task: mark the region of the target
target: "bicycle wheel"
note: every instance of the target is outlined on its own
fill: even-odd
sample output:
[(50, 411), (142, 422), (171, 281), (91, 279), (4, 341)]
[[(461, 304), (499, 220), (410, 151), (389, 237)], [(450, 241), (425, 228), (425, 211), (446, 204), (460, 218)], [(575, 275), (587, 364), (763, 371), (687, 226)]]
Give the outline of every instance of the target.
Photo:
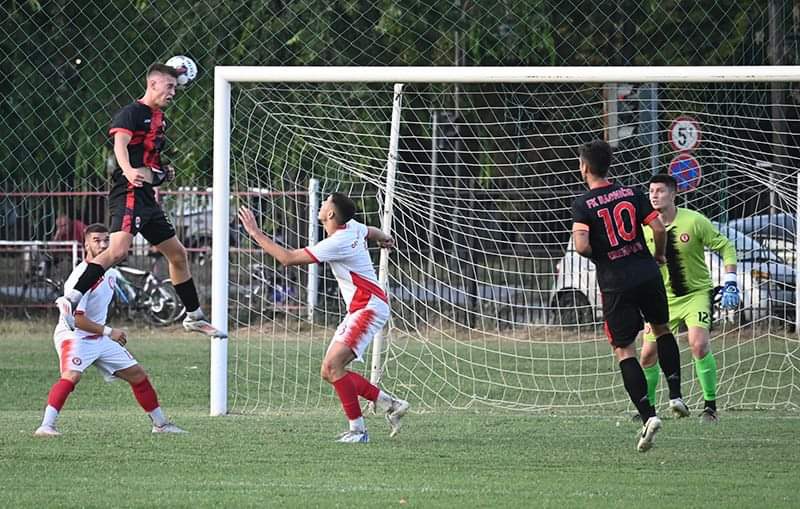
[(169, 280), (165, 279), (152, 287), (146, 297), (146, 302), (145, 317), (151, 324), (159, 326), (165, 326), (173, 323), (181, 319), (185, 315), (185, 310), (176, 291)]
[(62, 295), (62, 287), (56, 282), (49, 278), (35, 277), (26, 282), (23, 286), (20, 301), (23, 305), (23, 313), (28, 320), (32, 319), (38, 314), (52, 307), (56, 298)]

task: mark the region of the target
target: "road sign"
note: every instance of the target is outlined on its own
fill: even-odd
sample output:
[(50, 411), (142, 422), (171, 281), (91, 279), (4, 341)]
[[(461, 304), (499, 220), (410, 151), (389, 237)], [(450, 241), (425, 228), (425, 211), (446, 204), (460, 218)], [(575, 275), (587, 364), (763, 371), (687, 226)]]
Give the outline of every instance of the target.
[(673, 176), (676, 180), (678, 185), (678, 192), (684, 192), (694, 190), (700, 185), (702, 175), (700, 165), (696, 158), (687, 153), (681, 153), (672, 160), (669, 166), (669, 174)]
[(701, 137), (700, 123), (695, 119), (688, 116), (681, 116), (672, 121), (669, 131), (669, 141), (675, 150), (681, 152), (686, 152), (694, 150), (699, 144)]

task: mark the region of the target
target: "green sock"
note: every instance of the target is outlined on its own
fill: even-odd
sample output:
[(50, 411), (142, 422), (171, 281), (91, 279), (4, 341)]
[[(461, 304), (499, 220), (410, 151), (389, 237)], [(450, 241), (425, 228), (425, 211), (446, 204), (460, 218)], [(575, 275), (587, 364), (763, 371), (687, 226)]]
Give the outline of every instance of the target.
[(694, 359), (696, 373), (702, 388), (704, 399), (707, 401), (716, 401), (717, 369), (715, 358), (712, 353), (708, 352), (706, 356), (701, 359)]
[(649, 367), (643, 367), (643, 369), (647, 383), (647, 394), (651, 405), (655, 406), (656, 402), (656, 392), (660, 377), (661, 377), (661, 371), (658, 361), (655, 364)]

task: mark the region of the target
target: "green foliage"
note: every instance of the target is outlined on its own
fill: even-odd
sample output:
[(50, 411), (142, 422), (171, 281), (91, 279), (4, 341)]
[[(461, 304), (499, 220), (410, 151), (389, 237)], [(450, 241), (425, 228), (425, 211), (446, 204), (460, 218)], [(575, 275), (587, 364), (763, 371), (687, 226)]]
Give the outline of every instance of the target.
[(195, 0), (101, 0), (76, 1), (31, 0), (6, 2), (0, 13), (0, 61), (5, 72), (1, 78), (0, 163), (7, 170), (1, 181), (3, 190), (40, 188), (43, 182), (61, 189), (96, 189), (105, 180), (108, 124), (113, 111), (142, 94), (142, 73), (149, 64), (183, 52), (193, 57), (200, 66), (200, 79), (166, 112), (173, 122), (169, 133), (181, 184), (210, 185), (213, 68), (217, 65), (453, 65), (457, 46), (464, 51), (465, 65), (602, 65), (620, 63), (627, 57), (636, 65), (738, 64), (745, 55), (764, 55), (753, 33), (766, 27), (765, 6), (753, 0), (733, 0), (600, 3), (586, 0), (508, 0), (490, 3), (446, 0), (381, 1), (353, 0), (241, 1)]

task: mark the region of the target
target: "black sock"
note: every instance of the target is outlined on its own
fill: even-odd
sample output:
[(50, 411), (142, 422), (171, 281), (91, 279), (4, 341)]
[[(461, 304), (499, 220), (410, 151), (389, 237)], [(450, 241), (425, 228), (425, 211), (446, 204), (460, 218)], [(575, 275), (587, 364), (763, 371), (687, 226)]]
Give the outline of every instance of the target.
[(619, 365), (621, 370), (625, 388), (634, 404), (638, 410), (643, 422), (656, 415), (654, 407), (650, 402), (647, 396), (647, 385), (644, 373), (636, 357), (632, 357), (627, 359), (620, 361)]
[(193, 312), (199, 308), (199, 298), (192, 278), (189, 278), (187, 281), (174, 285), (176, 292), (180, 298), (187, 312)]
[(670, 399), (681, 398), (680, 352), (674, 336), (671, 332), (657, 338), (657, 349), (660, 365), (668, 383)]
[[(94, 286), (97, 281), (102, 277), (106, 270), (100, 264), (89, 262), (86, 268), (75, 284), (74, 289), (83, 295)], [(72, 302), (74, 308), (79, 302)]]
[(714, 400), (705, 400), (705, 408), (709, 408), (716, 412), (716, 401)]

